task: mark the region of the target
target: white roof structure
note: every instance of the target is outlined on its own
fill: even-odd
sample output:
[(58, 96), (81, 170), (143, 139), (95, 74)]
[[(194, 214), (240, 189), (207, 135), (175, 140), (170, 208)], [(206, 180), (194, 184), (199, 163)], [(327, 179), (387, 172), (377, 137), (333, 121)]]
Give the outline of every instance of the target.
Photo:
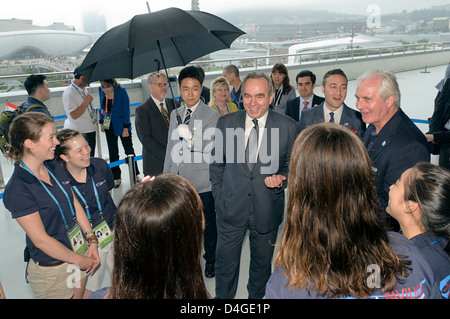
[[(346, 49), (351, 46), (352, 39), (351, 35), (346, 37), (338, 37), (334, 38), (310, 42), (306, 42), (293, 45), (289, 47), (289, 54), (304, 53), (316, 51), (333, 50)], [(376, 43), (378, 45), (383, 42), (387, 42), (383, 39), (359, 34), (353, 37), (353, 47), (361, 46), (360, 47), (366, 46), (370, 44), (373, 45)], [(289, 59), (289, 63), (295, 63), (295, 57), (291, 56)]]
[(91, 36), (87, 33), (68, 31), (42, 30), (30, 30), (28, 31), (0, 32), (0, 59), (7, 59), (23, 51), (32, 52), (36, 55), (53, 56), (73, 55), (81, 53), (84, 48), (88, 47), (91, 43)]

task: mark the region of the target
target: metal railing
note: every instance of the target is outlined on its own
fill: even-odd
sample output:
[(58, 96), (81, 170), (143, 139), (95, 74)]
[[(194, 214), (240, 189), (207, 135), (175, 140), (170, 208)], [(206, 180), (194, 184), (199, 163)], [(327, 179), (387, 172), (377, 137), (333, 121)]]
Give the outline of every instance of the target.
[(428, 52), (450, 50), (450, 41), (438, 42), (400, 45), (393, 46), (360, 48), (333, 50), (328, 51), (324, 49), (317, 51), (310, 51), (298, 53), (259, 56), (239, 58), (233, 58), (210, 60), (201, 60), (193, 61), (188, 64), (196, 65), (200, 65), (204, 68), (205, 72), (212, 71), (221, 63), (236, 64), (238, 68), (252, 68), (256, 70), (261, 67), (269, 66), (277, 62), (286, 64), (286, 66), (301, 65), (305, 64), (331, 62), (335, 61), (359, 59), (369, 59), (387, 56), (404, 55)]
[[(450, 41), (445, 41), (441, 42), (420, 43), (380, 47), (356, 48), (351, 49), (333, 50), (328, 51), (324, 49), (320, 50), (289, 54), (269, 55), (209, 60), (196, 60), (189, 63), (189, 65), (200, 65), (204, 68), (205, 72), (223, 69), (218, 65), (235, 64), (240, 68), (252, 68), (256, 70), (261, 67), (270, 65), (276, 62), (280, 62), (289, 65), (297, 65), (328, 62), (342, 60), (365, 59), (377, 58), (385, 56), (404, 55), (437, 51), (450, 50)], [(41, 73), (47, 76), (73, 76), (73, 71), (62, 71), (58, 72), (53, 72)], [(0, 76), (0, 80), (8, 80), (26, 78), (30, 74), (12, 75)], [(177, 70), (183, 66), (172, 68), (172, 70)], [(285, 61), (292, 61), (288, 63)]]

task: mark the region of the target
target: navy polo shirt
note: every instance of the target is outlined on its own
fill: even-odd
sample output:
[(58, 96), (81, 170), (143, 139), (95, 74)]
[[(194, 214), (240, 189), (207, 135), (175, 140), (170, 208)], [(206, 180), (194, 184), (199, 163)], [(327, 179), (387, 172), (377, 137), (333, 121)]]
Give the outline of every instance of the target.
[[(108, 164), (103, 159), (99, 158), (91, 157), (90, 161), (90, 165), (87, 169), (87, 176), (86, 183), (80, 183), (76, 181), (68, 171), (66, 171), (69, 176), (71, 185), (76, 186), (85, 200), (88, 206), (93, 228), (102, 222), (102, 218), (99, 211), (93, 187), (91, 178), (93, 178), (95, 186), (97, 190), (102, 210), (103, 217), (112, 231), (114, 223), (114, 218), (116, 211), (116, 206), (109, 192), (114, 187), (114, 180), (112, 172)], [(74, 193), (81, 205), (85, 206), (84, 200), (80, 199), (78, 194), (74, 189)]]
[(440, 292), (443, 298), (450, 299), (450, 257), (444, 250), (449, 241), (441, 237), (440, 238), (430, 232), (425, 232), (410, 239), (419, 249), (422, 254), (423, 254), (433, 270), (436, 280), (438, 283)]
[(234, 86), (232, 89), (230, 93), (230, 97), (233, 103), (236, 104), (239, 109), (244, 109), (241, 95), (242, 95), (241, 91), (242, 87), (241, 85), (237, 91), (235, 91)]
[(21, 107), (21, 108), (25, 110), (29, 107), (35, 105), (40, 105), (43, 107), (35, 108), (32, 110), (35, 112), (40, 112), (52, 117), (52, 116), (48, 109), (44, 104), (44, 103), (37, 99), (32, 97), (28, 97), (27, 101), (22, 104)]
[[(68, 235), (59, 207), (40, 183), (37, 178), (16, 163), (11, 177), (5, 188), (3, 200), (5, 206), (10, 212), (14, 219), (32, 214), (38, 212), (47, 234), (60, 242), (69, 249), (72, 250)], [(68, 226), (71, 229), (75, 225), (68, 201), (66, 196), (55, 182), (51, 176), (50, 178), (52, 185), (43, 182), (56, 199), (61, 207)], [(60, 164), (53, 159), (44, 163), (48, 170), (52, 173), (69, 196), (73, 208), (74, 208), (73, 197), (68, 175)], [(29, 249), (30, 255), (33, 260), (37, 262), (54, 262), (55, 260), (36, 247), (27, 235), (26, 238), (26, 244)]]

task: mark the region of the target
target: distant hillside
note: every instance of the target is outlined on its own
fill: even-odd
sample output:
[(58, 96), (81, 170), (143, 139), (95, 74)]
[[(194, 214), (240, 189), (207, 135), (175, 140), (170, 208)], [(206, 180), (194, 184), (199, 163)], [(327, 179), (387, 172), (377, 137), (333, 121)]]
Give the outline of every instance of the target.
[(399, 13), (389, 14), (385, 16), (382, 16), (382, 21), (391, 20), (397, 20), (395, 19), (402, 20), (410, 20), (415, 22), (422, 21), (428, 22), (433, 20), (433, 18), (446, 17), (450, 16), (450, 3), (449, 5), (432, 7), (431, 9), (415, 10), (411, 12), (405, 12)]
[(305, 24), (319, 22), (331, 22), (353, 20), (361, 20), (367, 18), (361, 15), (336, 13), (323, 10), (294, 10), (286, 8), (281, 8), (268, 10), (262, 8), (252, 10), (251, 12), (239, 10), (232, 10), (219, 14), (222, 18), (237, 26), (245, 24)]
[[(231, 9), (220, 14), (221, 17), (237, 26), (243, 25), (254, 24), (304, 24), (320, 22), (355, 21), (363, 21), (368, 18), (366, 15), (346, 14), (331, 12), (324, 10), (304, 10), (288, 8), (279, 8), (269, 10), (262, 8), (249, 11), (235, 10)], [(406, 10), (402, 12), (382, 15), (382, 21), (400, 20), (419, 21), (430, 21), (437, 17), (441, 17), (450, 16), (450, 3), (446, 5), (436, 6), (420, 10), (416, 10), (409, 12)]]

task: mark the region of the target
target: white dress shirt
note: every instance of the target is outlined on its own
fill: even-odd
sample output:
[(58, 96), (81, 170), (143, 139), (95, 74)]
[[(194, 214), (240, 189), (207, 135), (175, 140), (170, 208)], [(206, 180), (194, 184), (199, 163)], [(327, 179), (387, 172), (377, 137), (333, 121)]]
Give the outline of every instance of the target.
[[(267, 121), (268, 111), (263, 115), (263, 116), (257, 119), (258, 121), (259, 132), (258, 141), (258, 145), (257, 152), (259, 152), (259, 150), (263, 135), (266, 122)], [(247, 147), (248, 138), (251, 130), (254, 126), (253, 119), (247, 114), (246, 113), (245, 128), (245, 147)]]
[(330, 111), (326, 105), (326, 103), (324, 103), (324, 109), (323, 107), (324, 113), (324, 120), (325, 122), (329, 122), (331, 118), (330, 113), (331, 112), (335, 113), (334, 114), (334, 123), (338, 123), (339, 125), (343, 110), (343, 105), (341, 105), (338, 109), (334, 111)]

